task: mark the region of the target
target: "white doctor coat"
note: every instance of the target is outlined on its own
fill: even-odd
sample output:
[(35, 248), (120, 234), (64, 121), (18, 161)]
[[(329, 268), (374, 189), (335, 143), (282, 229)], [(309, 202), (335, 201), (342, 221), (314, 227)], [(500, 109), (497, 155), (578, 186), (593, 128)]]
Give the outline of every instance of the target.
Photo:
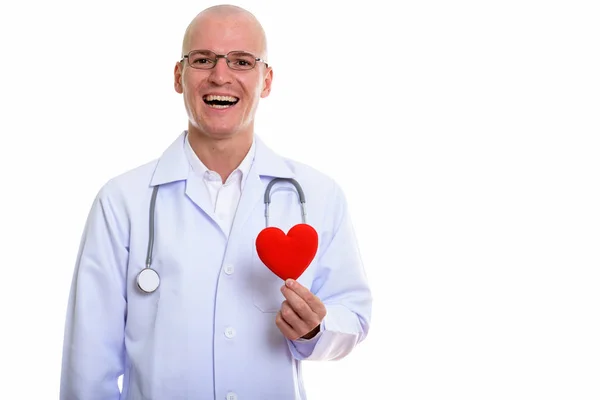
[[(184, 131), (159, 159), (116, 177), (101, 188), (94, 202), (83, 234), (70, 293), (65, 331), (60, 400), (210, 400), (214, 399), (235, 400), (305, 399), (300, 362), (304, 360), (332, 360), (344, 357), (367, 335), (371, 314), (371, 294), (364, 272), (343, 193), (334, 181), (310, 167), (278, 156), (257, 137), (255, 154), (228, 239), (213, 218), (207, 191), (198, 175), (194, 174), (184, 153)], [(296, 178), (306, 194), (307, 220), (320, 234), (317, 256), (298, 281), (317, 295), (326, 306), (327, 314), (316, 337), (310, 340), (289, 341), (275, 326), (275, 316), (284, 299), (279, 288), (284, 284), (257, 258), (255, 238), (265, 226), (263, 195), (267, 184), (274, 177)], [(279, 227), (285, 232), (302, 220), (297, 193), (291, 184), (279, 183), (271, 190), (270, 225)], [(136, 287), (136, 275), (145, 267), (149, 230), (149, 207), (152, 188), (160, 184), (156, 204), (153, 266), (162, 278), (160, 288), (150, 295), (142, 292)], [(123, 378), (122, 394), (116, 382), (121, 374)]]

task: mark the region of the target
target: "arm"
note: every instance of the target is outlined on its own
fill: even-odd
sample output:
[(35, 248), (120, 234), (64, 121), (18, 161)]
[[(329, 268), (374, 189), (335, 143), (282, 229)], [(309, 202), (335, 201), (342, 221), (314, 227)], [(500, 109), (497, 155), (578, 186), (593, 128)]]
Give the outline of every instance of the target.
[[(300, 360), (336, 360), (345, 357), (366, 337), (370, 324), (372, 299), (360, 256), (346, 201), (342, 192), (335, 185), (335, 196), (330, 209), (335, 224), (330, 234), (322, 239), (323, 250), (318, 261), (317, 270), (310, 292), (314, 293), (314, 298), (306, 297), (307, 304), (315, 304), (311, 307), (318, 316), (320, 312), (319, 302), (325, 306), (325, 315), (312, 333), (296, 340), (288, 340), (289, 347), (294, 357)], [(283, 288), (284, 296), (287, 289)], [(315, 328), (314, 323), (309, 329)], [(302, 292), (300, 287), (298, 293)]]
[(124, 333), (126, 309), (125, 286), (128, 251), (125, 239), (127, 234), (118, 223), (124, 221), (124, 216), (118, 217), (105, 186), (100, 192), (93, 203), (82, 237), (72, 282), (68, 305), (64, 339), (60, 396), (61, 400), (95, 399), (110, 400), (118, 400), (120, 396), (117, 380), (124, 370)]

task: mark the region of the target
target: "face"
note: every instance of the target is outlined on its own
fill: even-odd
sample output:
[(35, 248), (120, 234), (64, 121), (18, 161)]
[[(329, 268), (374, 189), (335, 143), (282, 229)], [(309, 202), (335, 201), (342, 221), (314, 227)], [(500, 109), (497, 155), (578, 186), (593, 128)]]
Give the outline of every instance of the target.
[[(249, 135), (253, 133), (255, 115), (260, 98), (267, 97), (271, 90), (272, 70), (259, 61), (253, 69), (244, 71), (234, 70), (228, 67), (225, 59), (219, 58), (215, 67), (209, 70), (193, 69), (186, 59), (175, 66), (175, 90), (183, 96), (189, 122), (189, 130), (214, 139), (230, 138), (236, 135)], [(195, 22), (190, 31), (184, 45), (185, 54), (193, 50), (210, 50), (217, 54), (226, 54), (231, 51), (240, 50), (253, 54), (262, 59), (264, 46), (261, 32), (253, 22), (243, 16), (230, 17), (216, 16), (205, 16)], [(223, 100), (233, 100), (233, 105), (214, 104), (216, 99)], [(214, 96), (226, 96), (217, 98)]]

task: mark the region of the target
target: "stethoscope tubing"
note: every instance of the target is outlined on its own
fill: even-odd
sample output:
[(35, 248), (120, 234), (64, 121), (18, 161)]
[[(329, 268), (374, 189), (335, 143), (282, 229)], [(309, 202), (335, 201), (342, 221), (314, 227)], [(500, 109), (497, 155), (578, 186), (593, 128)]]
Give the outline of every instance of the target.
[(270, 181), (265, 190), (264, 196), (265, 212), (265, 223), (268, 228), (269, 224), (269, 206), (271, 202), (271, 189), (275, 183), (283, 181), (292, 183), (295, 187), (298, 194), (301, 207), (301, 212), (302, 222), (306, 224), (305, 196), (301, 186), (295, 179), (291, 178), (275, 178)]
[(157, 193), (160, 185), (156, 185), (153, 189), (149, 211), (149, 237), (147, 249), (146, 266), (148, 268), (150, 268), (152, 261), (153, 249), (154, 241), (155, 233), (154, 235), (155, 223), (154, 221), (155, 217), (155, 209)]
[[(157, 194), (160, 184), (153, 187), (149, 210), (149, 234), (146, 261), (146, 266), (138, 275), (138, 286), (143, 292), (150, 293), (157, 289), (160, 281), (158, 273), (151, 268), (152, 262), (154, 241), (155, 237), (155, 214)], [(265, 212), (265, 223), (268, 228), (269, 224), (269, 206), (271, 202), (271, 188), (278, 182), (288, 182), (294, 185), (298, 195), (301, 208), (302, 223), (306, 223), (306, 218), (305, 195), (301, 186), (294, 178), (275, 178), (270, 181), (265, 190), (264, 196)], [(156, 281), (156, 287), (145, 288), (140, 279), (140, 278), (144, 272), (148, 276), (147, 272), (152, 272)]]

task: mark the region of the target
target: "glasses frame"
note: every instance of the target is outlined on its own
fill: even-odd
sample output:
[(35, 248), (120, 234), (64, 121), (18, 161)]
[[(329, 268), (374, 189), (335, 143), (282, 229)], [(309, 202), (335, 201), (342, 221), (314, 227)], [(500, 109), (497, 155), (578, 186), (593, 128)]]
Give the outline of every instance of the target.
[[(218, 54), (213, 51), (205, 49), (201, 49), (197, 50), (192, 50), (187, 54), (182, 56), (180, 62), (184, 62), (187, 58), (187, 65), (194, 69), (201, 70), (210, 70), (215, 68), (220, 58), (225, 59), (227, 66), (231, 69), (235, 71), (249, 71), (255, 68), (258, 62), (263, 62), (268, 69), (269, 66), (267, 61), (257, 57), (253, 54), (246, 51), (241, 50), (237, 50), (231, 51), (226, 54)], [(197, 53), (201, 53), (204, 52), (209, 52), (215, 54), (216, 60), (210, 68), (200, 68), (192, 66), (190, 62), (190, 55)], [(230, 61), (228, 56), (233, 53), (244, 53), (249, 55), (253, 57), (256, 62), (251, 68), (247, 69), (243, 69), (235, 68), (230, 65)]]

